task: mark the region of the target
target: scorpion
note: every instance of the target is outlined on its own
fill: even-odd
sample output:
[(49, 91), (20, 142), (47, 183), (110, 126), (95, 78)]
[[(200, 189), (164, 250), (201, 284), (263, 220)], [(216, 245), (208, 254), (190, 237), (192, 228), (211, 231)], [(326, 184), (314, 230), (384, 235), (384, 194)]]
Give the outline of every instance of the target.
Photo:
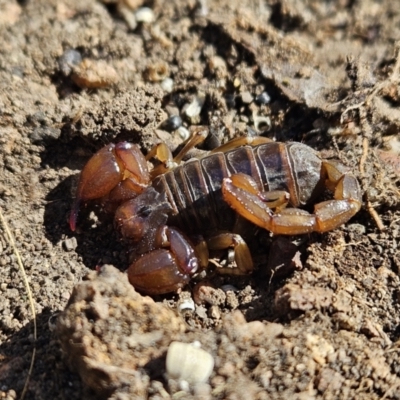
[[(207, 130), (199, 128), (175, 158), (165, 143), (156, 144), (145, 157), (138, 145), (127, 142), (107, 145), (94, 154), (81, 171), (76, 194), (69, 221), (71, 230), (75, 231), (78, 213), (81, 203), (96, 199), (115, 210), (114, 225), (123, 238), (135, 244), (135, 255), (127, 271), (130, 283), (140, 292), (152, 295), (173, 292), (185, 286), (195, 273), (207, 267), (209, 259), (209, 251), (233, 248), (236, 268), (226, 268), (235, 274), (249, 274), (254, 268), (251, 253), (240, 232), (240, 220), (246, 220), (276, 235), (295, 235), (332, 230), (345, 223), (361, 209), (361, 191), (356, 177), (339, 161), (322, 159), (317, 152), (308, 146), (298, 142), (280, 143), (264, 137), (239, 137), (213, 150), (203, 157), (182, 161), (187, 152), (207, 137)], [(301, 208), (312, 203), (326, 188), (333, 193), (333, 198), (315, 204), (313, 214)], [(150, 171), (147, 161), (156, 158), (160, 163)]]

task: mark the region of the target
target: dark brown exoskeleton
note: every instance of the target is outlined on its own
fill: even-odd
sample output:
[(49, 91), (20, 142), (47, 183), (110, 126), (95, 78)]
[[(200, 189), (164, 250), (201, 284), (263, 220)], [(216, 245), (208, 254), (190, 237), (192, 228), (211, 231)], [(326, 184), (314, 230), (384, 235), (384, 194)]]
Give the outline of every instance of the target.
[[(115, 217), (115, 224), (123, 237), (134, 242), (136, 257), (128, 270), (129, 280), (138, 291), (150, 294), (159, 294), (174, 291), (187, 284), (193, 274), (208, 265), (208, 250), (217, 250), (234, 247), (236, 266), (233, 273), (246, 274), (253, 270), (252, 258), (247, 245), (239, 234), (232, 232), (238, 215), (260, 227), (280, 235), (293, 235), (332, 230), (349, 220), (361, 208), (361, 195), (358, 180), (337, 161), (322, 160), (314, 150), (303, 144), (295, 142), (284, 144), (260, 137), (252, 138), (238, 138), (218, 148), (202, 158), (180, 163), (187, 151), (205, 138), (205, 131), (199, 130), (174, 159), (165, 144), (157, 145), (145, 158), (137, 145), (125, 142), (107, 145), (96, 153), (85, 166), (81, 174), (75, 203), (71, 212), (70, 223), (71, 229), (75, 230), (77, 215), (81, 202), (102, 198), (104, 202), (119, 204)], [(300, 208), (314, 200), (326, 187), (333, 192), (333, 199), (315, 204), (312, 214)], [(154, 156), (163, 163), (149, 172), (147, 161)], [(195, 234), (202, 234), (207, 240), (191, 242)]]

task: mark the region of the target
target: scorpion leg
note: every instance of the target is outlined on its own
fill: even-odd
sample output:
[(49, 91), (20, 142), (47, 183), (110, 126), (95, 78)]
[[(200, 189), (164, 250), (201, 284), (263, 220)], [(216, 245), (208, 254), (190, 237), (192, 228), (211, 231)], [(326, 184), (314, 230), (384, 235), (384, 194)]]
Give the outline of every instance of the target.
[(168, 227), (164, 225), (158, 229), (156, 234), (157, 238), (157, 243), (160, 247), (144, 254), (131, 264), (128, 270), (128, 277), (130, 282), (138, 291), (152, 295), (172, 292), (186, 285), (199, 266), (199, 261), (191, 244), (185, 236), (175, 228)]
[(165, 142), (161, 142), (153, 147), (146, 156), (146, 160), (148, 161), (154, 158), (162, 163), (156, 167), (152, 169), (151, 174), (152, 180), (157, 176), (162, 174), (175, 167), (176, 165), (173, 160), (173, 156), (171, 151)]
[(202, 127), (198, 127), (198, 129), (194, 132), (185, 145), (175, 157), (173, 157), (172, 153), (168, 146), (164, 143), (160, 143), (154, 146), (147, 155), (146, 158), (148, 160), (155, 158), (161, 162), (161, 165), (154, 168), (151, 172), (152, 179), (164, 173), (173, 168), (181, 163), (184, 156), (193, 148), (204, 141), (208, 134), (208, 130)]
[[(284, 209), (277, 214), (274, 213), (271, 208), (265, 200), (265, 194), (249, 188), (249, 184), (245, 182), (251, 182), (252, 178), (248, 176), (243, 177), (243, 174), (236, 174), (223, 180), (222, 189), (224, 200), (240, 215), (256, 225), (277, 234), (295, 235), (313, 231), (315, 226), (315, 216), (299, 209)], [(273, 204), (282, 206), (287, 204), (288, 199), (284, 192), (282, 192), (282, 197), (275, 200)]]
[(234, 249), (235, 261), (238, 267), (234, 269), (230, 268), (223, 268), (218, 272), (241, 275), (247, 274), (253, 271), (254, 267), (252, 258), (248, 246), (240, 235), (233, 233), (220, 233), (208, 239), (207, 242), (209, 250), (223, 250), (231, 247)]
[(204, 141), (207, 137), (209, 132), (208, 129), (202, 126), (200, 126), (196, 128), (196, 129), (185, 145), (174, 158), (174, 162), (178, 164), (180, 164), (181, 163), (183, 158), (190, 150), (198, 145)]
[[(251, 176), (245, 179), (237, 174), (223, 180), (222, 191), (225, 201), (240, 215), (260, 227), (270, 231), (275, 234), (292, 235), (309, 233), (313, 231), (322, 232), (334, 229), (347, 221), (358, 212), (361, 206), (361, 196), (358, 182), (353, 175), (341, 172), (336, 165), (329, 162), (323, 162), (324, 173), (327, 177), (326, 186), (334, 189), (334, 199), (316, 204), (313, 214), (297, 208), (283, 208), (279, 203), (285, 204), (285, 198), (278, 199), (277, 203), (265, 201), (267, 195), (257, 191), (246, 181), (251, 182)], [(280, 212), (274, 213), (271, 206), (275, 206)]]
[(334, 191), (334, 199), (315, 204), (316, 226), (315, 230), (319, 232), (324, 232), (334, 229), (347, 221), (359, 211), (361, 207), (362, 199), (361, 191), (357, 179), (351, 174), (343, 172), (343, 167), (338, 163), (331, 161), (323, 161), (322, 164), (323, 171), (327, 177), (326, 186)]
[(250, 176), (242, 173), (238, 173), (231, 176), (232, 182), (237, 188), (240, 188), (260, 198), (269, 208), (274, 209), (284, 209), (287, 205), (289, 201), (290, 197), (289, 193), (285, 191), (277, 190), (262, 192), (258, 189), (257, 182)]
[(237, 148), (243, 146), (247, 145), (256, 146), (261, 144), (268, 143), (272, 142), (272, 140), (268, 138), (259, 136), (243, 136), (234, 139), (212, 150), (210, 153), (211, 154), (219, 152), (226, 152)]

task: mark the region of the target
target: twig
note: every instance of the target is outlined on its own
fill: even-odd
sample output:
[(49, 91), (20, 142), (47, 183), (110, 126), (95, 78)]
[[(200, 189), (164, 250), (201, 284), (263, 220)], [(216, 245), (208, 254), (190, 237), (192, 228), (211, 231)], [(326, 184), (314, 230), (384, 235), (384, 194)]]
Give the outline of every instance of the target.
[[(375, 209), (373, 207), (368, 197), (368, 192), (364, 186), (366, 208), (371, 217), (373, 218), (379, 230), (382, 231), (386, 228), (385, 227), (379, 215)], [(363, 140), (363, 152), (360, 160), (359, 167), (360, 171), (363, 181), (365, 181), (365, 162), (366, 162), (369, 150), (369, 142), (368, 138), (364, 137)]]
[(36, 351), (37, 329), (36, 314), (32, 294), (27, 277), (20, 255), (17, 248), (12, 234), (0, 208), (0, 219), (7, 235), (12, 248), (17, 260), (18, 265), (24, 282), (25, 289), (27, 293), (29, 301), (32, 314), (34, 330), (34, 345), (29, 369), (28, 373), (20, 399), (23, 400), (27, 391), (28, 386), (31, 375), (32, 374)]

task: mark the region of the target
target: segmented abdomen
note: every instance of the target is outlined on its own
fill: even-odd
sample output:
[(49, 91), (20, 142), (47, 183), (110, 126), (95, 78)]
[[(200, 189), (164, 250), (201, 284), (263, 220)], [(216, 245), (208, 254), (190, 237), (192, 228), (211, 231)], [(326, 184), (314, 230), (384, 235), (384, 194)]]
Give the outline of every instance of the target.
[[(203, 232), (221, 230), (231, 230), (235, 220), (235, 214), (225, 202), (222, 197), (221, 188), (223, 179), (235, 173), (242, 173), (252, 176), (263, 191), (278, 190), (284, 190), (290, 193), (290, 204), (297, 207), (306, 200), (293, 175), (293, 165), (298, 162), (292, 159), (301, 153), (304, 147), (307, 151), (307, 156), (310, 157), (310, 152), (309, 148), (299, 143), (293, 143), (286, 145), (282, 143), (272, 142), (253, 147), (249, 146), (243, 146), (223, 153), (219, 152), (212, 154), (200, 159), (193, 159), (178, 167), (156, 178), (153, 182), (153, 187), (161, 193), (165, 192), (174, 211), (170, 222), (193, 232)], [(311, 153), (311, 165), (309, 159), (300, 161), (301, 171), (296, 171), (303, 185), (310, 176), (312, 181), (319, 180), (319, 172), (317, 163), (321, 163), (319, 158)], [(311, 171), (315, 169), (316, 164), (318, 169), (315, 173)]]

